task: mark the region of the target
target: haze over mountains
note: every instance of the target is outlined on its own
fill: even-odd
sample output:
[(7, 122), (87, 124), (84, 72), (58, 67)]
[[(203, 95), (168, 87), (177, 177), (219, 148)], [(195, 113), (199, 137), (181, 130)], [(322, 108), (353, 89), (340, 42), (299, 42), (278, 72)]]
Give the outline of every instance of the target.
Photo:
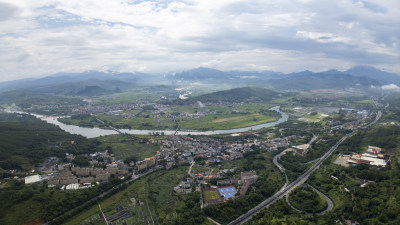
[(130, 73), (87, 71), (82, 73), (59, 73), (42, 78), (32, 79), (27, 79), (5, 82), (0, 83), (0, 92), (20, 90), (37, 93), (42, 93), (59, 94), (77, 96), (89, 96), (115, 93), (125, 90), (131, 89), (140, 85), (155, 85), (162, 84), (173, 85), (203, 83), (214, 83), (218, 82), (234, 86), (244, 86), (248, 85), (280, 89), (306, 90), (319, 89), (340, 89), (356, 87), (365, 87), (391, 85), (400, 86), (400, 76), (396, 74), (385, 72), (372, 67), (362, 66), (357, 66), (345, 71), (331, 70), (316, 73), (308, 70), (300, 72), (285, 74), (280, 72), (268, 71), (222, 71), (209, 68), (201, 67), (178, 73), (170, 73), (163, 76), (141, 73)]
[(213, 69), (207, 68), (202, 67), (179, 73), (170, 76), (177, 80), (183, 80), (190, 81), (188, 80), (198, 81), (213, 80), (217, 79), (224, 80), (228, 79), (227, 82), (235, 80), (270, 80), (289, 79), (295, 77), (300, 77), (307, 78), (312, 77), (316, 75), (334, 75), (339, 77), (344, 75), (348, 76), (357, 77), (366, 77), (371, 79), (381, 84), (388, 84), (393, 83), (398, 84), (400, 81), (400, 76), (396, 74), (385, 72), (372, 67), (364, 66), (358, 66), (342, 72), (334, 69), (322, 72), (318, 72), (316, 73), (308, 70), (304, 71), (286, 74), (280, 72), (270, 71), (264, 71), (260, 72), (254, 71), (233, 71), (225, 72)]

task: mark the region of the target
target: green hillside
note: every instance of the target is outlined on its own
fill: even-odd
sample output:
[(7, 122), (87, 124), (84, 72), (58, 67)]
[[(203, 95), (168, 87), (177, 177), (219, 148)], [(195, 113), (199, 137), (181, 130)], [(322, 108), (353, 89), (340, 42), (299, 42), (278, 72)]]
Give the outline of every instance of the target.
[(199, 96), (184, 100), (176, 100), (175, 103), (180, 104), (192, 104), (198, 102), (198, 101), (203, 102), (259, 102), (268, 101), (273, 99), (283, 94), (276, 91), (267, 89), (255, 87), (243, 87), (241, 88), (236, 88), (228, 90), (215, 92)]
[(365, 77), (358, 77), (349, 75), (341, 74), (307, 74), (303, 75), (294, 76), (277, 80), (271, 80), (270, 84), (276, 88), (281, 89), (311, 90), (316, 89), (341, 89), (359, 87), (368, 87), (371, 85), (379, 85), (379, 82), (371, 78)]
[[(88, 141), (85, 137), (70, 134), (53, 125), (52, 125), (28, 115), (10, 114), (0, 114), (0, 168), (7, 169), (29, 170), (36, 164), (40, 163), (47, 157), (53, 156), (64, 157), (66, 152), (75, 154), (80, 153), (86, 153), (96, 151), (97, 142)], [(73, 139), (76, 144), (70, 144)]]
[(84, 102), (80, 99), (71, 97), (66, 97), (49, 94), (34, 93), (30, 91), (9, 91), (0, 93), (0, 104), (10, 104), (15, 103), (16, 105), (21, 107), (26, 108), (30, 107), (33, 103), (37, 105), (54, 104), (80, 104)]

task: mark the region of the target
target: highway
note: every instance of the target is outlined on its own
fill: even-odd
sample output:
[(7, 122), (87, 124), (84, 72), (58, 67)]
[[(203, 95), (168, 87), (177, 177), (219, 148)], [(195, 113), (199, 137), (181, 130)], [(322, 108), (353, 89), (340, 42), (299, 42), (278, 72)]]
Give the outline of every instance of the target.
[[(285, 183), (280, 190), (281, 191), (283, 191), (289, 183), (287, 175), (285, 171), (285, 169), (278, 161), (282, 155), (283, 156), (287, 151), (291, 151), (288, 149), (287, 149), (277, 154), (279, 155), (274, 156), (273, 161), (274, 165), (278, 167), (278, 168), (285, 176)], [(313, 138), (310, 140), (308, 144), (310, 145), (319, 137), (314, 134), (313, 133)], [(312, 160), (314, 161), (318, 160), (317, 158), (316, 160)]]
[[(263, 209), (269, 206), (284, 196), (292, 191), (293, 189), (302, 184), (307, 180), (309, 175), (317, 169), (318, 169), (321, 164), (335, 151), (338, 146), (350, 136), (358, 131), (357, 129), (341, 138), (331, 149), (327, 152), (307, 171), (293, 182), (288, 185), (288, 181), (286, 176), (286, 182), (284, 186), (274, 195), (270, 197), (246, 213), (242, 215), (236, 219), (230, 222), (229, 225), (242, 224), (247, 221), (253, 216)], [(148, 172), (134, 176), (130, 179), (97, 196), (74, 208), (60, 215), (52, 220), (45, 223), (48, 224), (58, 219), (64, 215), (70, 213), (79, 208), (87, 205), (101, 198), (109, 193), (116, 188), (120, 187), (124, 184), (129, 183), (139, 178), (155, 171), (156, 170), (150, 170)], [(284, 171), (285, 170), (277, 161), (278, 158), (284, 154), (283, 152), (274, 157), (274, 162), (281, 171), (286, 175)], [(374, 121), (360, 129), (364, 129), (369, 127), (376, 123), (380, 118), (382, 114), (381, 111), (379, 111)]]
[[(278, 167), (280, 171), (284, 173), (286, 180), (286, 181), (281, 190), (287, 186), (288, 182), (287, 173), (286, 175), (285, 169), (278, 161), (282, 155), (287, 154), (285, 153), (289, 150), (284, 150), (273, 158), (273, 163)], [(334, 205), (332, 200), (327, 196), (315, 188), (310, 185), (307, 186), (309, 186), (323, 197), (327, 203), (327, 208), (321, 212), (317, 213), (317, 215), (322, 215), (326, 213), (327, 212), (332, 210)], [(289, 201), (288, 199), (289, 193), (287, 193), (286, 196), (286, 202), (295, 210), (299, 212), (303, 212), (298, 209), (292, 206)], [(308, 144), (311, 145), (318, 137), (318, 135), (313, 134), (313, 138), (310, 140)], [(319, 158), (318, 158), (305, 163), (306, 164), (311, 163), (319, 160)]]
[[(275, 202), (283, 197), (297, 187), (305, 183), (311, 173), (318, 169), (323, 162), (336, 150), (339, 145), (343, 143), (346, 139), (355, 133), (360, 129), (365, 129), (371, 126), (377, 122), (380, 118), (383, 112), (379, 111), (374, 121), (364, 127), (359, 128), (344, 136), (331, 147), (312, 167), (290, 184), (280, 189), (277, 193), (270, 197), (265, 200), (258, 205), (251, 209), (246, 213), (242, 215), (236, 219), (230, 222), (229, 225), (242, 224), (251, 219), (252, 217), (263, 209), (268, 207)], [(284, 168), (282, 166), (278, 167), (282, 171), (284, 171)], [(275, 156), (274, 160), (278, 160), (275, 157), (280, 156), (280, 155)]]

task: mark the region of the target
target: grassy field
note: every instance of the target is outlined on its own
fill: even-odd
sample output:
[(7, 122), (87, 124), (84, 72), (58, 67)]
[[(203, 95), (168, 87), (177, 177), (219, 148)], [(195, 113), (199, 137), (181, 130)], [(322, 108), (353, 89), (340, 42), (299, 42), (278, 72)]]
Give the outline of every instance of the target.
[(139, 117), (131, 119), (126, 119), (122, 117), (117, 117), (102, 115), (98, 115), (99, 118), (104, 121), (111, 122), (114, 126), (123, 127), (127, 125), (132, 128), (141, 129), (161, 129), (159, 130), (168, 129), (174, 129), (174, 128), (178, 122), (181, 129), (198, 130), (206, 130), (227, 129), (244, 127), (275, 121), (277, 118), (270, 116), (263, 115), (258, 113), (253, 113), (244, 115), (238, 114), (220, 113), (218, 114), (208, 115), (204, 117), (196, 118), (176, 118), (175, 120), (172, 118), (162, 118), (158, 119), (153, 117), (146, 118), (142, 117)]
[(371, 99), (367, 99), (365, 100), (355, 101), (355, 103), (364, 104), (373, 104), (373, 101)]
[(214, 199), (219, 199), (219, 195), (217, 191), (207, 191), (205, 194), (207, 199), (211, 200)]
[(240, 115), (234, 115), (210, 115), (205, 117), (194, 119), (191, 118), (187, 119), (179, 119), (180, 129), (201, 130), (220, 130), (236, 128), (246, 127), (264, 123), (271, 122), (277, 120), (277, 118), (266, 116), (260, 114)]
[(160, 99), (160, 96), (154, 94), (147, 91), (138, 91), (134, 92), (128, 92), (120, 93), (109, 95), (97, 97), (98, 98), (93, 99), (94, 104), (101, 104), (110, 105), (114, 104), (127, 103), (141, 101), (155, 101)]
[[(264, 111), (268, 111), (273, 105), (269, 104), (257, 103), (252, 103), (248, 104), (240, 105), (234, 107), (220, 106), (211, 106), (204, 108), (195, 108), (199, 111), (209, 109), (217, 112), (216, 114), (212, 114), (201, 118), (183, 118), (177, 119), (179, 123), (181, 129), (204, 130), (211, 130), (228, 129), (246, 127), (269, 122), (277, 120), (279, 118), (272, 116), (264, 115), (260, 112)], [(192, 106), (184, 106), (173, 109), (174, 112), (180, 112), (182, 111), (190, 113), (194, 111)], [(242, 112), (237, 114), (236, 114), (232, 112), (237, 111)]]
[[(129, 187), (100, 202), (101, 207), (107, 218), (112, 217), (116, 212), (122, 208), (132, 210), (134, 216), (122, 221), (113, 222), (116, 224), (120, 224), (123, 222), (138, 224), (146, 224), (153, 221), (160, 224), (166, 223), (168, 221), (173, 220), (176, 209), (182, 197), (174, 193), (173, 187), (179, 183), (187, 174), (188, 167), (180, 167), (167, 171), (165, 170), (157, 171), (132, 183)], [(94, 224), (103, 224), (104, 222), (99, 219), (99, 209), (98, 205), (94, 205), (93, 207), (75, 216), (65, 223), (73, 225), (79, 224), (83, 224), (95, 221)], [(132, 199), (134, 198), (138, 204), (133, 204)]]
[(330, 116), (328, 114), (317, 112), (319, 113), (313, 114), (315, 113), (309, 113), (304, 116), (298, 119), (301, 121), (313, 123), (317, 123), (324, 119), (325, 118)]
[(191, 174), (192, 173), (194, 174), (207, 171), (212, 171), (212, 168), (207, 167), (203, 166), (202, 166), (195, 164), (192, 168)]
[(140, 143), (133, 141), (122, 135), (111, 135), (107, 136), (96, 138), (103, 144), (99, 145), (105, 149), (111, 149), (116, 159), (124, 160), (128, 158), (134, 157), (138, 160), (142, 160), (148, 157), (154, 156), (160, 148), (160, 144), (154, 143)]
[(374, 104), (372, 100), (367, 97), (366, 97), (367, 99), (355, 101), (353, 102), (351, 102), (351, 107), (357, 109), (361, 110), (362, 109), (372, 109), (374, 106)]
[[(204, 112), (206, 116), (197, 118), (184, 117), (170, 118), (157, 118), (149, 111), (131, 110), (125, 111), (125, 113), (137, 115), (135, 118), (127, 118), (123, 115), (119, 116), (110, 116), (103, 114), (95, 115), (101, 120), (118, 128), (140, 129), (147, 130), (174, 130), (179, 125), (180, 129), (187, 130), (213, 130), (238, 128), (251, 126), (259, 124), (271, 122), (276, 120), (280, 117), (267, 109), (273, 106), (269, 104), (252, 103), (233, 107), (223, 106), (209, 106), (204, 108), (193, 106), (172, 106), (171, 109), (164, 112), (167, 113), (174, 114)], [(91, 118), (82, 116), (75, 116), (75, 117), (59, 119), (64, 123), (77, 125), (80, 126), (93, 127), (104, 126)]]

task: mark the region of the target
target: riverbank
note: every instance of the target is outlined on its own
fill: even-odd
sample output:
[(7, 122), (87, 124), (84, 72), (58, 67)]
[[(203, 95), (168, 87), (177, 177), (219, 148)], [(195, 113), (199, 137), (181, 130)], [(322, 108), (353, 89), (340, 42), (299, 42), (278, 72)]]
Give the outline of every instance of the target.
[[(119, 129), (117, 133), (117, 130), (103, 129), (95, 127), (91, 128), (65, 124), (57, 120), (61, 117), (51, 117), (42, 115), (34, 114), (30, 114), (47, 122), (55, 125), (59, 127), (63, 130), (73, 134), (81, 135), (88, 138), (92, 138), (109, 135), (121, 133), (140, 135), (147, 135), (156, 133), (161, 134), (168, 135), (172, 134), (185, 135), (207, 135), (230, 134), (250, 131), (253, 130), (257, 130), (265, 128), (272, 127), (287, 121), (289, 117), (285, 112), (280, 111), (280, 106), (275, 106), (275, 107), (268, 109), (280, 113), (281, 118), (276, 121), (251, 126), (247, 127), (223, 130), (201, 131), (195, 131), (197, 130), (189, 131), (163, 130), (148, 130), (126, 129)], [(16, 112), (19, 113), (26, 113), (24, 112)]]

